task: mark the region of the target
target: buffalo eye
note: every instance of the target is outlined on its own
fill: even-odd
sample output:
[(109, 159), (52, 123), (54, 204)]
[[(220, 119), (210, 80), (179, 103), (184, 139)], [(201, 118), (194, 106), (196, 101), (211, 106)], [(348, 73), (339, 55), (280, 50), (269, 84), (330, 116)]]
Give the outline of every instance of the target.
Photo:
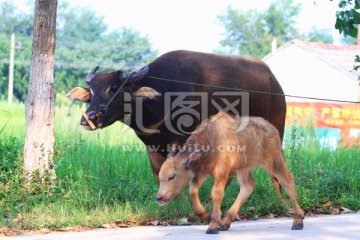
[(176, 175), (177, 174), (172, 174), (168, 177), (168, 181), (170, 181), (174, 179)]
[(110, 87), (110, 91), (115, 92), (118, 90), (119, 86), (117, 85), (113, 85)]

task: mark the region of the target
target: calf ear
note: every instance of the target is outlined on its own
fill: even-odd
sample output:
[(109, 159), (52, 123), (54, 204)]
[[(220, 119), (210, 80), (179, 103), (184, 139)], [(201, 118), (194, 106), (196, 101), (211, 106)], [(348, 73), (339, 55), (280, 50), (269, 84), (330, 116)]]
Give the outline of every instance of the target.
[(159, 96), (161, 96), (161, 93), (157, 92), (155, 89), (148, 87), (142, 87), (135, 92), (134, 91), (134, 96), (137, 97), (141, 97), (149, 99), (154, 99)]
[(202, 152), (203, 151), (199, 149), (197, 150), (196, 150), (189, 155), (189, 156), (185, 161), (184, 166), (186, 170), (189, 170), (190, 169), (190, 165), (191, 163), (197, 161), (201, 156)]
[(175, 155), (180, 151), (176, 148), (172, 150), (168, 153), (167, 158), (170, 158), (175, 156)]
[(82, 102), (86, 102), (86, 103), (90, 102), (90, 95), (88, 89), (81, 87), (76, 87), (67, 93), (67, 97), (73, 100), (77, 100)]

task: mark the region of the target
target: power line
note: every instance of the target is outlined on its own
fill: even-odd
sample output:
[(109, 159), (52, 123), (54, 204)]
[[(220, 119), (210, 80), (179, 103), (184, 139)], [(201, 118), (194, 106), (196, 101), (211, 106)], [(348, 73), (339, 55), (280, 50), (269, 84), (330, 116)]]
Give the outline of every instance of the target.
[(295, 95), (284, 94), (261, 91), (237, 88), (233, 88), (224, 86), (207, 84), (195, 83), (189, 82), (185, 82), (177, 80), (163, 78), (151, 76), (146, 76), (149, 78), (156, 79), (156, 80), (172, 82), (184, 84), (202, 86), (214, 88), (216, 88), (228, 90), (235, 90), (245, 92), (260, 94), (261, 94), (290, 97), (297, 98), (312, 100), (326, 101), (333, 102), (339, 102), (350, 103), (359, 104), (360, 102), (351, 101), (343, 100), (338, 100), (321, 98), (311, 97), (307, 97)]
[[(149, 78), (156, 79), (156, 80), (172, 82), (191, 85), (203, 86), (207, 87), (223, 89), (228, 90), (235, 90), (244, 92), (248, 92), (257, 94), (261, 94), (281, 96), (296, 98), (312, 100), (324, 101), (335, 102), (339, 102), (359, 104), (360, 102), (343, 100), (329, 99), (324, 98), (308, 97), (301, 96), (297, 95), (283, 94), (268, 92), (262, 91), (250, 90), (238, 88), (233, 88), (224, 86), (198, 83), (185, 82), (177, 80), (163, 78), (151, 76), (146, 76)], [(57, 62), (55, 61), (55, 68), (58, 67), (67, 67), (87, 69), (93, 68), (94, 63), (76, 64)], [(21, 61), (15, 61), (15, 64), (24, 65), (31, 65), (27, 62)], [(127, 69), (134, 69), (134, 66), (123, 66), (120, 68)], [(10, 61), (7, 59), (0, 59), (0, 63), (7, 63)], [(118, 69), (116, 68), (108, 68), (107, 66), (107, 69)]]

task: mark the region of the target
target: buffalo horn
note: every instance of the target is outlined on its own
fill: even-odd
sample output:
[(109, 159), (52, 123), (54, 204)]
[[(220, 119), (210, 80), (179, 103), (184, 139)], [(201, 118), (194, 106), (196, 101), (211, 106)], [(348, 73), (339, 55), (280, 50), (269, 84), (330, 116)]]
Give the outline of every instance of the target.
[(120, 75), (120, 79), (124, 79), (123, 80), (128, 78), (130, 76), (128, 75), (130, 74), (121, 72)]
[(95, 76), (96, 71), (98, 70), (99, 66), (96, 66), (90, 73), (89, 72), (85, 78), (85, 82), (88, 84), (90, 84), (91, 79)]
[(141, 80), (148, 74), (149, 70), (149, 66), (146, 66), (144, 67), (138, 71), (132, 74), (131, 81), (137, 81)]

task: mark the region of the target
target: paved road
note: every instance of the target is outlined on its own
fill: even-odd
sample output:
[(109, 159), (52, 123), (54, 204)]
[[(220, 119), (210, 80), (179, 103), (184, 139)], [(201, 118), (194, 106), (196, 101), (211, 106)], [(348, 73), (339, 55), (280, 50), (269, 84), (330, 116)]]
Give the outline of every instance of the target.
[(228, 232), (221, 232), (217, 235), (210, 235), (204, 234), (208, 226), (197, 226), (199, 225), (185, 226), (153, 227), (136, 227), (124, 229), (104, 230), (91, 230), (83, 232), (65, 233), (52, 233), (45, 235), (25, 235), (13, 237), (4, 237), (9, 240), (96, 240), (120, 240), (141, 240), (156, 240), (160, 239), (171, 240), (203, 240), (219, 239), (233, 240), (244, 239), (248, 240), (257, 239), (264, 239), (268, 240), (275, 239), (299, 239), (304, 240), (308, 239), (325, 240), (339, 240), (352, 239), (350, 240), (360, 239), (360, 213), (355, 213), (351, 214), (347, 214), (331, 216), (320, 216), (306, 217), (304, 224), (304, 229), (301, 231), (291, 231), (292, 219), (288, 218), (282, 219), (261, 220), (244, 222), (234, 222)]

